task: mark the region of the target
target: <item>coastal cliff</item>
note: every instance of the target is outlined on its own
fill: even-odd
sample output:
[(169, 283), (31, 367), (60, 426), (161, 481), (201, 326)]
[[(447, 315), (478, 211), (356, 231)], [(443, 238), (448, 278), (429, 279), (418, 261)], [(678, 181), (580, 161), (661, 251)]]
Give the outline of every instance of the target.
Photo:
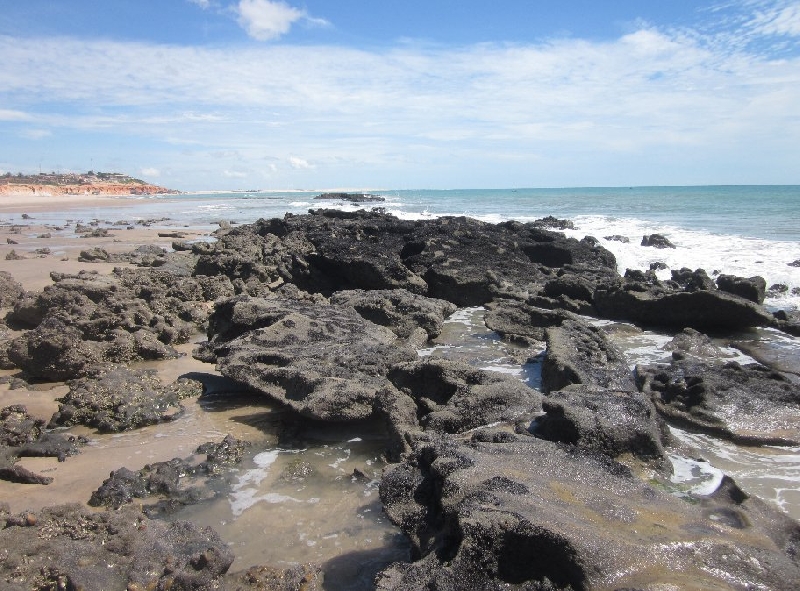
[(69, 195), (138, 195), (161, 194), (177, 194), (179, 191), (152, 184), (120, 173), (96, 173), (91, 171), (85, 174), (78, 174), (72, 173), (62, 174), (12, 175), (8, 173), (0, 178), (0, 195), (41, 195), (46, 196)]

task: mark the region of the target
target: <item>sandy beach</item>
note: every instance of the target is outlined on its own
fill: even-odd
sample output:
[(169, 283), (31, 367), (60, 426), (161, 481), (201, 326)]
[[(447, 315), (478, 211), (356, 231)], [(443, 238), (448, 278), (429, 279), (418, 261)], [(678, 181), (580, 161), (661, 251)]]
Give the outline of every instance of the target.
[(65, 194), (53, 195), (12, 193), (0, 195), (0, 213), (25, 213), (58, 209), (67, 209), (97, 206), (107, 207), (118, 206), (122, 207), (130, 203), (129, 196), (101, 195), (73, 195)]
[[(53, 209), (53, 202), (57, 199), (59, 210), (97, 205), (104, 207), (118, 205), (122, 208), (131, 201), (113, 196), (57, 196), (5, 195), (0, 198), (0, 213), (30, 213), (29, 218), (0, 225), (0, 271), (6, 271), (28, 291), (37, 292), (52, 284), (51, 273), (77, 274), (81, 269), (107, 275), (116, 267), (127, 267), (127, 263), (83, 262), (78, 260), (82, 249), (101, 248), (110, 253), (122, 253), (150, 243), (168, 249), (174, 238), (158, 236), (165, 231), (137, 225), (111, 227), (107, 236), (87, 238), (77, 231), (79, 223), (87, 224), (92, 220), (76, 220), (74, 227), (54, 228), (37, 222), (35, 212)], [(0, 480), (0, 496), (13, 510), (36, 509), (59, 502), (86, 502), (88, 496), (111, 471), (125, 465), (137, 468), (148, 462), (169, 460), (176, 455), (186, 456), (211, 433), (222, 432), (226, 418), (222, 415), (202, 412), (197, 402), (191, 399), (187, 404), (192, 429), (173, 432), (171, 425), (161, 425), (123, 438), (90, 434), (93, 444), (85, 448), (82, 454), (65, 462), (58, 462), (53, 458), (26, 458), (20, 463), (31, 470), (56, 477), (52, 485), (35, 487)], [(59, 408), (55, 398), (65, 395), (69, 388), (59, 383), (42, 384), (31, 389), (13, 389), (9, 383), (1, 383), (0, 388), (1, 407), (22, 403), (34, 417), (46, 420)], [(157, 370), (165, 382), (175, 380), (178, 376), (192, 371), (213, 372), (213, 368), (191, 359), (192, 343), (181, 346), (182, 358), (176, 361), (147, 364)], [(197, 238), (202, 233), (180, 230), (187, 240)], [(14, 376), (19, 370), (0, 370), (0, 377)], [(172, 439), (172, 445), (164, 445), (164, 436)], [(236, 434), (254, 437), (254, 432)], [(9, 310), (4, 308), (0, 313), (4, 316)]]

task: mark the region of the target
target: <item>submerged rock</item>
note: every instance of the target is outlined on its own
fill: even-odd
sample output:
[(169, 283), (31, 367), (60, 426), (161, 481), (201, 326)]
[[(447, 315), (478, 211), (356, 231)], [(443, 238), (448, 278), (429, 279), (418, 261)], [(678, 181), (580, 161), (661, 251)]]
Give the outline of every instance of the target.
[(412, 540), (414, 563), (397, 563), (384, 570), (376, 580), (376, 589), (536, 589), (653, 588), (669, 585), (709, 591), (729, 587), (732, 581), (745, 581), (748, 586), (790, 591), (800, 577), (797, 555), (800, 525), (756, 499), (749, 499), (729, 481), (718, 494), (688, 502), (647, 485), (619, 464), (600, 455), (581, 452), (572, 447), (533, 438), (497, 438), (489, 432), (477, 432), (470, 443), (460, 443), (446, 436), (421, 446), (407, 460), (387, 470), (379, 490), (388, 516)]
[(17, 464), (18, 459), (22, 457), (55, 457), (62, 463), (67, 457), (79, 454), (79, 447), (87, 441), (82, 438), (45, 432), (45, 421), (31, 416), (24, 405), (12, 405), (0, 409), (0, 479), (23, 484), (50, 484), (54, 478), (37, 474)]

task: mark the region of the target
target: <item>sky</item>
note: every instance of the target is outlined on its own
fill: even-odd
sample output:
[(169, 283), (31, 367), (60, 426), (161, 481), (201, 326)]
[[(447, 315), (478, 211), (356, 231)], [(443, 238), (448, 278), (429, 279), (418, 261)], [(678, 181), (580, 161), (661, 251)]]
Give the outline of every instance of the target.
[(0, 173), (115, 171), (183, 191), (242, 189), (416, 189), (735, 184), (800, 184), (800, 0), (497, 0), (375, 2), (347, 0), (0, 0)]

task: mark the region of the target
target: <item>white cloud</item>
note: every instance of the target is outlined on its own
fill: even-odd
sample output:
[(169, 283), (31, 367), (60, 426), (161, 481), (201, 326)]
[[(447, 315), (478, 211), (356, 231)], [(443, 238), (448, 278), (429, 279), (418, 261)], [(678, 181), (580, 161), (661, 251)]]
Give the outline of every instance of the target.
[(293, 169), (300, 170), (310, 169), (314, 167), (306, 160), (302, 158), (295, 156), (288, 156), (287, 160), (289, 164)]
[[(25, 39), (0, 36), (0, 105), (0, 133), (13, 137), (26, 125), (59, 131), (48, 150), (58, 151), (56, 139), (80, 136), (87, 143), (107, 139), (112, 147), (136, 141), (165, 149), (160, 161), (149, 153), (135, 158), (193, 182), (234, 178), (257, 185), (256, 175), (269, 173), (271, 183), (326, 186), (378, 185), (404, 183), (472, 186), (480, 174), (501, 184), (592, 184), (617, 173), (620, 184), (639, 182), (694, 182), (685, 171), (707, 170), (723, 183), (725, 170), (751, 174), (753, 182), (797, 182), (800, 92), (800, 56), (788, 54), (776, 59), (763, 51), (770, 38), (751, 50), (725, 36), (713, 37), (643, 26), (615, 40), (596, 42), (572, 38), (525, 44), (480, 44), (459, 47), (401, 44), (389, 49), (369, 50), (333, 46), (251, 45), (200, 47), (70, 39)], [(12, 160), (11, 146), (0, 146), (0, 162)], [(191, 147), (193, 156), (183, 156), (175, 146)]]
[(290, 6), (281, 1), (261, 0), (240, 0), (237, 10), (239, 17), (239, 23), (247, 32), (250, 36), (260, 41), (266, 41), (276, 39), (287, 33), (290, 29), (292, 24), (306, 16), (306, 12)]
[(208, 9), (210, 6), (210, 0), (189, 0), (187, 1), (191, 3), (197, 5), (203, 9)]
[(38, 140), (52, 135), (52, 132), (50, 130), (40, 129), (25, 129), (20, 132), (20, 136), (27, 139)]
[(147, 168), (141, 168), (140, 174), (144, 177), (158, 178), (161, 174), (159, 169), (151, 167)]
[(752, 22), (753, 26), (762, 34), (775, 35), (784, 35), (793, 37), (800, 36), (800, 3), (792, 2), (781, 6), (770, 6), (759, 12)]
[(20, 111), (4, 109), (0, 109), (0, 121), (28, 121), (32, 119), (30, 115), (24, 112)]

